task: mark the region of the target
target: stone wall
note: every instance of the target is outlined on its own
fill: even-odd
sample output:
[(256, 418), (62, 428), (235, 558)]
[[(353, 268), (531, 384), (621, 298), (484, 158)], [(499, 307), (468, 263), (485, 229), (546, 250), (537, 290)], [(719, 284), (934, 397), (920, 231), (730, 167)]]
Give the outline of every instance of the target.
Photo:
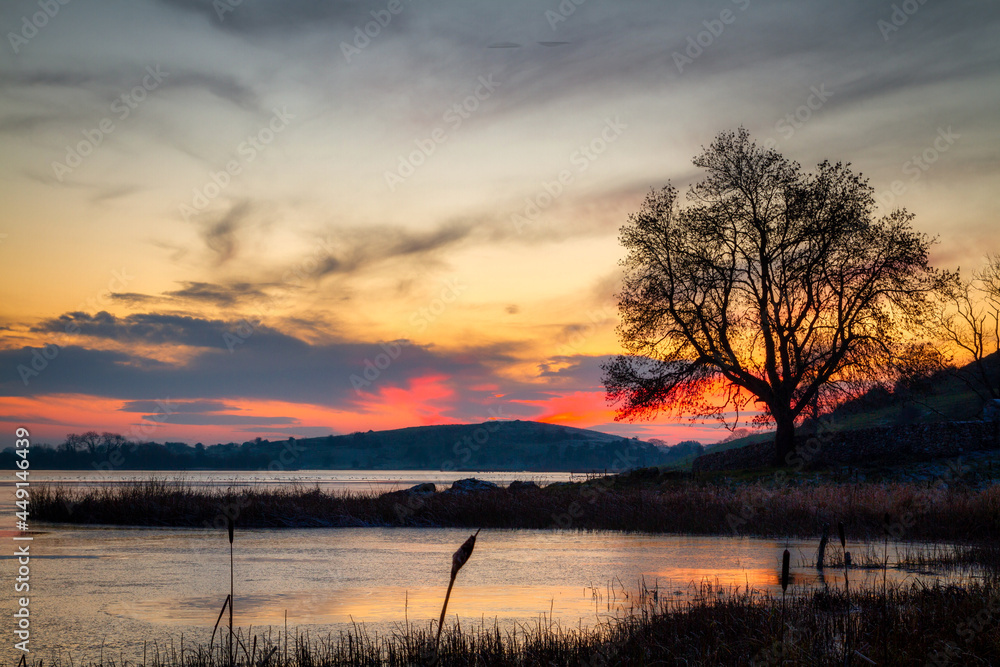
[[(790, 459), (790, 465), (860, 465), (882, 460), (893, 461), (925, 459), (946, 456), (956, 456), (968, 452), (1000, 448), (1000, 422), (969, 421), (913, 424), (901, 426), (876, 427), (852, 431), (819, 433), (812, 436), (800, 436), (796, 438), (796, 452)], [(759, 468), (771, 466), (774, 454), (774, 443), (769, 441), (720, 452), (706, 454), (694, 460), (693, 472)]]

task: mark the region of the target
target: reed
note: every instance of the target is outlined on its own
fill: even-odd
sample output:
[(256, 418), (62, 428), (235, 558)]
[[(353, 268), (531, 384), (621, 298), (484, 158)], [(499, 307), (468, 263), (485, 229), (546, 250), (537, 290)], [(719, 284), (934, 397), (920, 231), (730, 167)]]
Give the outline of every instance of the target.
[(781, 576), (780, 582), (782, 590), (781, 619), (781, 627), (780, 640), (783, 644), (784, 639), (785, 619), (785, 598), (789, 582), (790, 570), (790, 552), (786, 548), (783, 553)]
[(234, 665), (233, 642), (233, 619), (234, 585), (234, 541), (235, 519), (231, 514), (227, 516), (227, 529), (230, 548), (230, 580), (229, 609), (229, 653), (230, 665)]
[(470, 558), (474, 548), (480, 529), (466, 540), (453, 555), (450, 578), (439, 621), (437, 633), (434, 645), (434, 655), (436, 656), (439, 650), (441, 633), (445, 622), (447, 607), (454, 584), (458, 573)]
[[(924, 484), (819, 484), (779, 488), (768, 484), (711, 484), (685, 480), (664, 482), (653, 488), (620, 487), (612, 484), (591, 483), (514, 491), (502, 489), (463, 494), (442, 492), (421, 496), (415, 504), (407, 494), (328, 493), (300, 487), (266, 488), (239, 488), (228, 491), (199, 489), (155, 480), (150, 482), (114, 484), (78, 492), (52, 485), (38, 485), (32, 497), (36, 520), (61, 523), (125, 525), (215, 527), (222, 506), (238, 504), (241, 527), (344, 527), (391, 526), (489, 528), (555, 528), (553, 517), (568, 516), (573, 529), (733, 534), (733, 517), (740, 517), (748, 506), (757, 510), (752, 517), (736, 526), (740, 535), (816, 538), (818, 525), (839, 518), (849, 523), (859, 539), (882, 539), (885, 514), (919, 519), (906, 525), (905, 539), (944, 541), (1000, 541), (1000, 522), (995, 520), (1000, 501), (1000, 485), (977, 490), (963, 487), (929, 488)], [(572, 516), (567, 512), (575, 502), (582, 511)]]
[[(531, 665), (545, 666), (682, 664), (691, 665), (841, 665), (844, 659), (846, 593), (842, 590), (797, 591), (785, 600), (786, 616), (796, 620), (783, 630), (777, 625), (782, 601), (759, 591), (718, 589), (706, 584), (692, 603), (636, 595), (636, 606), (587, 629), (565, 628), (543, 619), (530, 624), (501, 625), (490, 621), (468, 626), (450, 625), (442, 631), (437, 661), (441, 667), (484, 665), (501, 667)], [(1000, 664), (1000, 644), (991, 625), (976, 633), (963, 632), (969, 621), (1000, 599), (1000, 578), (995, 576), (958, 586), (890, 585), (888, 589), (860, 586), (851, 591), (853, 613), (851, 664), (868, 664), (861, 658), (886, 645), (886, 660), (879, 665), (950, 664)], [(433, 645), (437, 631), (432, 620), (425, 625), (412, 624), (381, 633), (359, 624), (341, 632), (313, 637), (303, 630), (292, 632), (287, 660), (277, 648), (285, 638), (258, 631), (252, 636), (236, 628), (236, 643), (253, 648), (237, 655), (237, 667), (397, 667), (428, 664), (426, 647)], [(146, 667), (229, 667), (227, 650), (185, 643), (183, 660), (170, 644), (151, 647)], [(50, 657), (33, 651), (26, 667), (71, 667), (66, 654)], [(74, 659), (72, 667), (124, 667), (123, 660), (107, 656), (91, 662)], [(133, 667), (142, 653), (133, 660), (126, 658)], [(878, 622), (884, 612), (889, 622)]]

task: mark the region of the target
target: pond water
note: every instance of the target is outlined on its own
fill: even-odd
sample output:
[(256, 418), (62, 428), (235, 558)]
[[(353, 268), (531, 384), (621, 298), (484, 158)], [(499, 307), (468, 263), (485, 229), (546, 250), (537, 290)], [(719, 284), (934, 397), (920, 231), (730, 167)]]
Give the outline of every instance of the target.
[[(815, 559), (816, 542), (739, 538), (559, 531), (483, 530), (468, 565), (461, 571), (449, 605), (449, 622), (529, 625), (549, 615), (564, 628), (589, 626), (629, 605), (641, 580), (661, 595), (690, 600), (700, 583), (781, 592), (778, 583), (782, 551), (789, 547), (796, 587), (820, 585), (816, 570), (808, 565)], [(31, 646), (34, 656), (77, 663), (103, 655), (141, 661), (143, 642), (184, 644), (207, 643), (229, 588), (229, 546), (225, 532), (200, 529), (129, 529), (39, 525), (31, 545)], [(281, 631), (286, 611), (289, 627), (316, 637), (363, 623), (369, 630), (394, 630), (406, 622), (426, 625), (437, 617), (448, 581), (452, 553), (470, 535), (466, 529), (355, 528), (238, 530), (235, 543), (235, 623), (242, 628), (272, 626), (275, 633)], [(16, 576), (13, 541), (6, 535), (0, 575), (8, 583)], [(853, 571), (850, 586), (881, 581), (881, 571)], [(9, 638), (0, 645), (0, 663), (14, 665), (19, 657)], [(889, 581), (932, 580), (933, 576), (889, 569)], [(16, 596), (10, 590), (0, 598), (0, 615), (11, 620)], [(827, 567), (825, 584), (841, 586), (842, 574)]]

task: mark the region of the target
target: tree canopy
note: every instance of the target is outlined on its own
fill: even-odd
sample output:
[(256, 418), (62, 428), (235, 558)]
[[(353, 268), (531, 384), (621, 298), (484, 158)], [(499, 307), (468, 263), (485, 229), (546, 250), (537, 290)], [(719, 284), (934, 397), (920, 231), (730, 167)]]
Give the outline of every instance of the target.
[(795, 422), (849, 395), (921, 370), (936, 352), (913, 336), (914, 324), (926, 318), (932, 294), (951, 277), (927, 264), (932, 239), (911, 229), (912, 215), (901, 209), (876, 218), (872, 187), (847, 164), (822, 162), (812, 174), (804, 173), (798, 164), (753, 142), (745, 129), (720, 134), (693, 162), (706, 176), (690, 188), (684, 206), (672, 184), (650, 192), (641, 207), (621, 229), (620, 240), (625, 249), (623, 286), (619, 298), (619, 335), (626, 352), (604, 365), (604, 383), (620, 419), (648, 418), (665, 409), (698, 417), (732, 417), (751, 409), (758, 421), (776, 424), (777, 463), (783, 462), (792, 449)]

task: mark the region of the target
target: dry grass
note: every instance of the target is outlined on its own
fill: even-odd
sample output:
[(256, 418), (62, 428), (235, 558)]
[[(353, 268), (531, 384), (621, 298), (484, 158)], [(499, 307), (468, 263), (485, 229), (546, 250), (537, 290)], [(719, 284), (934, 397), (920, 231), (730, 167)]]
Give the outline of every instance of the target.
[[(443, 633), (436, 664), (443, 666), (534, 665), (556, 666), (685, 664), (690, 665), (766, 665), (771, 664), (844, 665), (844, 647), (851, 646), (852, 664), (865, 664), (858, 654), (876, 660), (881, 665), (948, 664), (1000, 664), (1000, 620), (997, 616), (1000, 582), (996, 577), (965, 586), (897, 587), (852, 590), (849, 600), (842, 590), (791, 591), (785, 603), (787, 623), (782, 623), (782, 600), (756, 591), (720, 591), (704, 584), (696, 601), (684, 604), (646, 596), (629, 612), (589, 630), (564, 629), (546, 620), (508, 630), (488, 624), (470, 628), (450, 627)], [(431, 664), (435, 661), (433, 624), (420, 628), (408, 625), (388, 634), (372, 633), (361, 624), (344, 633), (316, 638), (296, 632), (286, 658), (280, 634), (237, 635), (236, 667), (328, 667), (353, 665), (394, 666)], [(144, 663), (149, 667), (229, 667), (226, 647), (192, 646), (188, 643), (182, 656), (175, 648), (150, 650)], [(125, 667), (120, 660), (105, 659), (99, 667)], [(948, 656), (948, 662), (931, 662), (935, 656)], [(52, 667), (67, 667), (56, 662), (46, 662)]]
[(818, 537), (823, 523), (845, 523), (849, 539), (880, 539), (885, 535), (884, 516), (898, 517), (891, 530), (893, 540), (976, 541), (1000, 540), (1000, 485), (982, 489), (929, 487), (917, 484), (824, 484), (777, 487), (761, 483), (735, 485), (703, 484), (685, 479), (650, 488), (619, 488), (594, 480), (585, 484), (513, 491), (501, 489), (462, 494), (441, 492), (427, 496), (408, 496), (404, 491), (390, 494), (327, 494), (316, 489), (294, 488), (270, 489), (196, 490), (182, 484), (154, 481), (111, 485), (87, 492), (75, 492), (56, 486), (38, 486), (33, 492), (34, 517), (40, 521), (92, 524), (205, 527), (224, 528), (229, 515), (235, 513), (242, 527), (291, 527), (410, 526), (486, 528), (570, 528), (574, 529), (802, 537)]

